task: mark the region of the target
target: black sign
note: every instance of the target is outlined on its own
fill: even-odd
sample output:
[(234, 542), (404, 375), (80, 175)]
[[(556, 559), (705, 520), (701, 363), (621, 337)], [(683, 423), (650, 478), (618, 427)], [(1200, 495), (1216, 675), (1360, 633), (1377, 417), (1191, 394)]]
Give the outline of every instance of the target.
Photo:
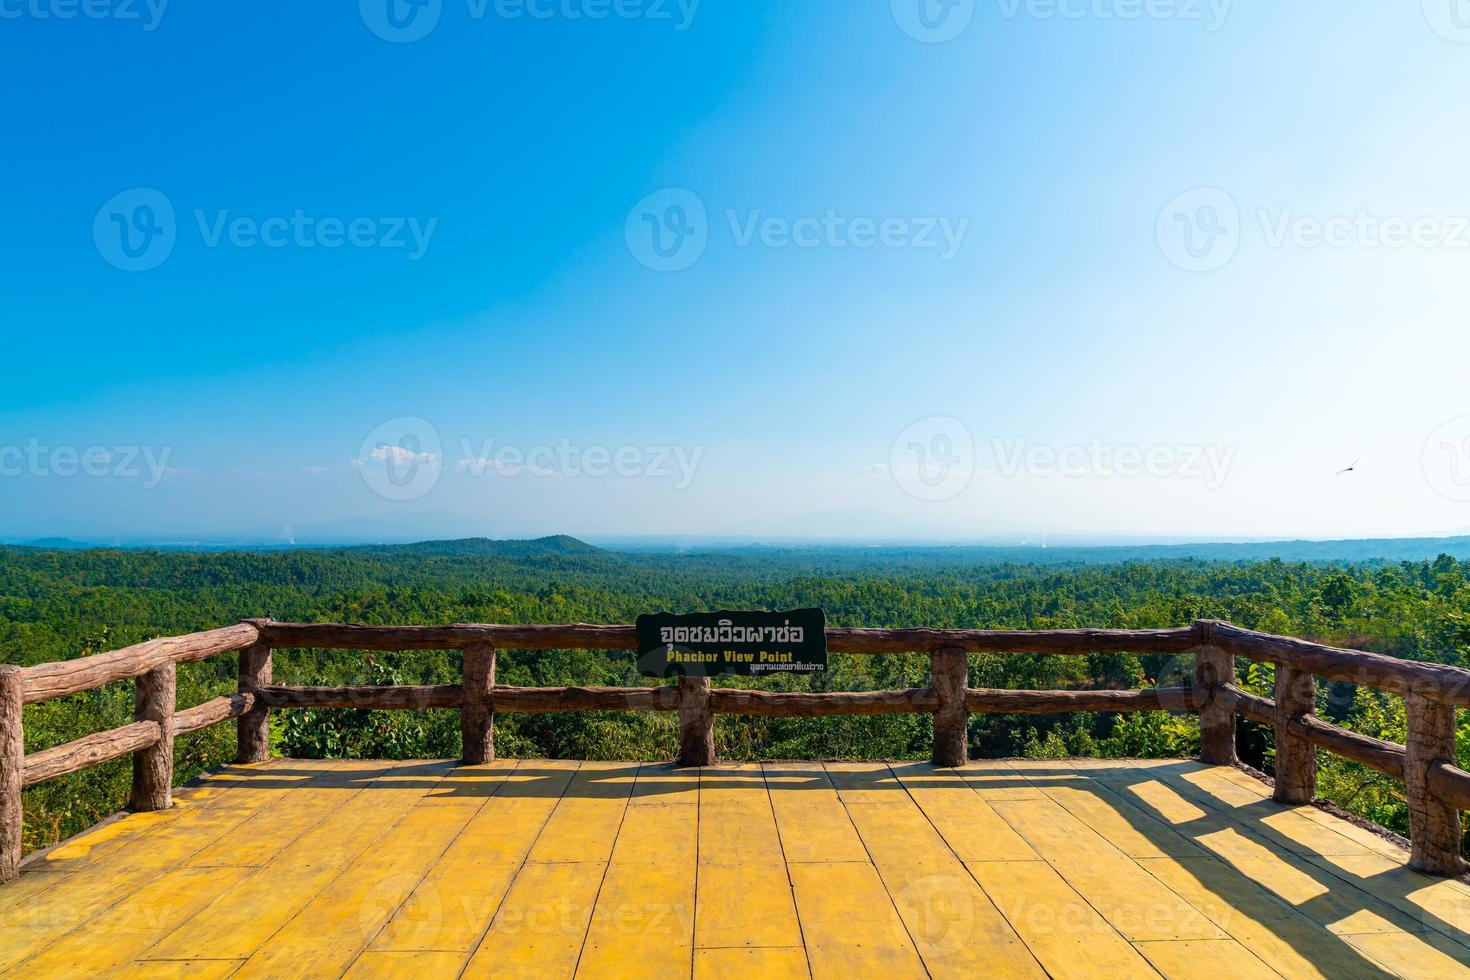
[(636, 623), (639, 640), (638, 664), (641, 675), (653, 677), (693, 676), (702, 677), (724, 674), (763, 675), (782, 673), (810, 673), (827, 670), (827, 655), (824, 612), (819, 609), (802, 609), (785, 612), (733, 611), (679, 615), (664, 613), (638, 616)]

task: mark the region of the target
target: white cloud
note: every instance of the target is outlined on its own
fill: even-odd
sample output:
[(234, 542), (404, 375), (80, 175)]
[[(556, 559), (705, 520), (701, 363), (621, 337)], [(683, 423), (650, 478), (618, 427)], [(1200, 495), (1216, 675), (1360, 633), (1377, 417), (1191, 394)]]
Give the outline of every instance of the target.
[(439, 454), (426, 452), (416, 453), (401, 446), (382, 444), (371, 450), (370, 457), (373, 461), (384, 462), (389, 462), (399, 465), (404, 465), (412, 463), (428, 463), (439, 459)]

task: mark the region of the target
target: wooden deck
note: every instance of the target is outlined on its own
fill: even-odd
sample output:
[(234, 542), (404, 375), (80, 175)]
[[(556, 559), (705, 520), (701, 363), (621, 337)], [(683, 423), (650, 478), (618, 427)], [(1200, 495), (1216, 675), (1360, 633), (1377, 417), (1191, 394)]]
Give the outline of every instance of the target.
[(30, 862), (19, 880), (0, 888), (0, 972), (8, 976), (252, 977), (315, 976), (759, 976), (1304, 977), (1470, 976), (1470, 886), (1410, 872), (1396, 846), (1313, 808), (1277, 806), (1259, 783), (1239, 771), (1184, 762), (985, 762), (955, 772), (918, 764), (774, 764), (681, 771), (658, 765), (524, 761), (458, 768), (448, 763), (274, 762), (228, 770), (180, 793), (174, 810), (116, 819)]

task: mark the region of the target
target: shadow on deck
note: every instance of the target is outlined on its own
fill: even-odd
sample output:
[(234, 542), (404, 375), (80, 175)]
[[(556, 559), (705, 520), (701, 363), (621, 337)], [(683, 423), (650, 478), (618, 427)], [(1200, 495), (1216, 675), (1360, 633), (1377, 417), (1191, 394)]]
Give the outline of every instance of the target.
[(931, 976), (1406, 977), (1470, 976), (1470, 885), (1409, 871), (1396, 844), (1311, 807), (1282, 806), (1242, 771), (1182, 761), (989, 761), (944, 771), (923, 764), (785, 763), (686, 770), (651, 764), (507, 761), (471, 768), (446, 762), (278, 761), (230, 768), (179, 792), (172, 811), (124, 816), (29, 860), (19, 880), (0, 888), (0, 971), (10, 976), (652, 975)]

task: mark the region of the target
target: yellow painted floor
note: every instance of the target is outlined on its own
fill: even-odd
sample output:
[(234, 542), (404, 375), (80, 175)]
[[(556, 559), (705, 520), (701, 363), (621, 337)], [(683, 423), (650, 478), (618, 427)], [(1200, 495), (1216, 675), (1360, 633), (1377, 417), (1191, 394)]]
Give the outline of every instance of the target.
[(0, 888), (0, 972), (9, 977), (535, 976), (1058, 977), (1443, 977), (1470, 974), (1470, 886), (1409, 872), (1396, 846), (1312, 808), (1279, 806), (1245, 773), (1187, 762), (987, 762), (948, 772), (921, 765), (787, 763), (681, 771), (660, 765), (526, 761), (459, 768), (449, 763), (277, 761), (225, 771), (178, 793), (178, 806), (166, 813), (133, 815), (108, 823), (28, 864), (20, 879)]

